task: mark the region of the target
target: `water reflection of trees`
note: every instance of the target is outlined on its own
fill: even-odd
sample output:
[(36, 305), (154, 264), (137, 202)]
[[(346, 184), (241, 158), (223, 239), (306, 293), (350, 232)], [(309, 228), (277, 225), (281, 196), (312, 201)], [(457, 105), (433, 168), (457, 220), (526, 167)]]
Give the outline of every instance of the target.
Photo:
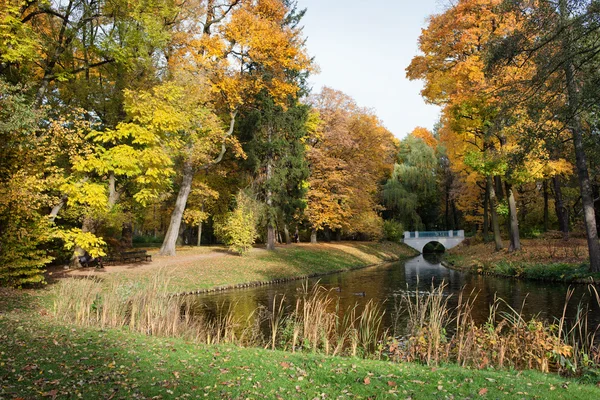
[[(358, 313), (368, 301), (372, 300), (384, 306), (386, 310), (384, 324), (389, 327), (396, 325), (401, 326), (405, 321), (405, 317), (394, 314), (396, 308), (394, 298), (405, 291), (421, 292), (429, 290), (432, 285), (439, 286), (444, 280), (448, 285), (444, 294), (450, 296), (449, 307), (456, 307), (461, 289), (467, 295), (472, 292), (477, 295), (473, 312), (473, 317), (477, 324), (485, 323), (489, 315), (489, 308), (497, 296), (507, 303), (501, 307), (501, 311), (507, 311), (509, 306), (522, 312), (524, 318), (528, 319), (534, 316), (550, 320), (562, 315), (567, 285), (543, 282), (530, 282), (464, 273), (444, 268), (435, 255), (423, 255), (405, 262), (353, 271), (346, 273), (327, 276), (309, 281), (311, 285), (319, 284), (330, 290), (335, 301), (330, 305), (332, 312), (337, 307), (340, 311), (341, 319), (346, 310), (358, 303)], [(219, 309), (226, 310), (230, 304), (235, 315), (240, 321), (244, 321), (259, 308), (263, 307), (270, 311), (274, 308), (274, 297), (285, 295), (288, 313), (293, 310), (296, 300), (302, 292), (303, 281), (294, 281), (281, 285), (264, 286), (199, 297), (197, 311), (215, 316)], [(586, 286), (577, 286), (572, 301), (567, 307), (567, 316), (575, 316), (580, 298), (591, 310), (590, 323), (600, 324), (600, 310), (595, 300), (591, 301)]]

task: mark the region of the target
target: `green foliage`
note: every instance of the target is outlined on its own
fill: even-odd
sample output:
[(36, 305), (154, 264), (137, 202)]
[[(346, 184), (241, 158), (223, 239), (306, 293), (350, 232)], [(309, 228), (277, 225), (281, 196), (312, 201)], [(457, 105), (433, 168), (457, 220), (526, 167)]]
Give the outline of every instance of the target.
[(52, 260), (41, 247), (50, 237), (51, 224), (48, 219), (40, 215), (37, 211), (46, 200), (46, 196), (42, 193), (44, 188), (44, 171), (39, 170), (39, 161), (34, 134), (41, 114), (35, 112), (21, 92), (21, 87), (8, 85), (0, 78), (0, 136), (2, 140), (0, 147), (0, 285), (20, 287), (44, 282), (44, 266)]
[(307, 188), (305, 183), (309, 174), (305, 142), (307, 135), (307, 125), (309, 117), (309, 107), (294, 100), (290, 101), (286, 108), (276, 104), (273, 98), (264, 93), (260, 93), (255, 100), (257, 109), (253, 109), (242, 117), (240, 123), (240, 139), (243, 143), (244, 152), (247, 156), (245, 164), (253, 179), (253, 187), (257, 192), (259, 199), (270, 206), (267, 211), (266, 222), (274, 226), (277, 219), (283, 219), (283, 223), (291, 223), (294, 216), (299, 215), (306, 206), (305, 199)]
[(25, 60), (29, 61), (35, 59), (36, 53), (39, 43), (31, 28), (22, 22), (19, 16), (20, 11), (20, 7), (14, 4), (3, 2), (0, 12), (0, 62), (5, 63), (14, 63), (21, 62)]
[(243, 192), (240, 192), (236, 197), (236, 208), (231, 212), (225, 215), (223, 220), (215, 223), (215, 227), (218, 237), (228, 246), (230, 250), (241, 255), (247, 252), (255, 242), (259, 235), (256, 227), (259, 214), (259, 206), (256, 202)]
[(502, 201), (502, 202), (497, 205), (496, 210), (498, 214), (498, 215), (507, 217), (509, 214), (509, 209), (508, 202), (505, 200)]
[(425, 216), (438, 214), (429, 209), (436, 206), (438, 197), (436, 169), (438, 164), (438, 160), (435, 150), (429, 146), (421, 139), (409, 135), (401, 144), (401, 149), (398, 156), (399, 162), (395, 164), (392, 175), (385, 184), (383, 188), (383, 198), (387, 208), (393, 212), (394, 218), (402, 222), (403, 226), (410, 229), (419, 230), (424, 229), (426, 225), (435, 222)]
[(404, 229), (403, 224), (399, 222), (394, 220), (386, 220), (383, 224), (384, 239), (389, 241), (396, 242), (400, 242), (403, 238), (404, 233)]
[(0, 286), (22, 287), (36, 285), (45, 283), (44, 273), (46, 264), (52, 261), (52, 257), (48, 256), (46, 251), (40, 246), (50, 239), (48, 233), (50, 228), (48, 221), (36, 215), (15, 215), (10, 218), (6, 227), (0, 236)]

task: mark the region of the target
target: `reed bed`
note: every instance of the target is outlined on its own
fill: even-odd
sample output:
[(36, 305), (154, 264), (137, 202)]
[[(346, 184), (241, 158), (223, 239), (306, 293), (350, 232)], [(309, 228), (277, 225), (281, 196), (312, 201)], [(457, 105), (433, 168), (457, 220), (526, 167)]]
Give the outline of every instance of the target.
[[(315, 352), (328, 355), (348, 356), (416, 362), (432, 365), (443, 363), (455, 363), (465, 367), (529, 369), (567, 374), (575, 374), (600, 365), (600, 350), (597, 337), (599, 327), (589, 324), (587, 309), (580, 303), (575, 319), (566, 319), (567, 306), (572, 300), (572, 289), (567, 292), (563, 315), (555, 321), (545, 321), (534, 318), (525, 321), (520, 310), (515, 310), (498, 297), (490, 306), (487, 322), (478, 326), (471, 317), (477, 293), (459, 294), (456, 306), (450, 306), (445, 283), (424, 292), (407, 292), (397, 298), (393, 333), (401, 321), (406, 320), (402, 336), (393, 335), (382, 324), (385, 311), (379, 305), (369, 300), (359, 313), (357, 305), (342, 311), (335, 295), (318, 285), (310, 287), (306, 284), (293, 304), (288, 304), (283, 297), (275, 297), (272, 310), (258, 309), (246, 317), (236, 316), (233, 305), (222, 304), (211, 319), (199, 311), (194, 297), (171, 296), (167, 291), (168, 277), (164, 274), (158, 274), (145, 284), (115, 282), (107, 284), (95, 279), (74, 279), (61, 281), (55, 288), (54, 314), (57, 319), (68, 323), (105, 328), (122, 328), (149, 335), (184, 338), (198, 343), (213, 344), (229, 343), (247, 347), (261, 347), (298, 352)], [(600, 305), (600, 294), (590, 285), (590, 293)], [(398, 318), (403, 313), (407, 318)]]
[(168, 278), (163, 274), (156, 274), (147, 285), (114, 282), (105, 287), (101, 281), (93, 278), (63, 280), (56, 286), (54, 298), (54, 316), (62, 321), (79, 325), (107, 328), (126, 328), (132, 331), (150, 335), (168, 337), (180, 337), (206, 344), (237, 343), (250, 344), (253, 334), (244, 329), (238, 329), (243, 325), (251, 327), (251, 324), (243, 324), (235, 318), (230, 308), (226, 310), (218, 310), (216, 318), (209, 319), (203, 315), (194, 313), (195, 299), (188, 297), (172, 296), (167, 292)]
[[(597, 338), (598, 327), (592, 327), (588, 320), (588, 311), (580, 302), (575, 319), (570, 322), (566, 317), (567, 306), (572, 300), (573, 289), (568, 291), (562, 316), (554, 321), (546, 321), (535, 318), (524, 320), (522, 311), (512, 308), (502, 299), (496, 298), (490, 306), (487, 322), (478, 326), (473, 320), (471, 311), (477, 294), (472, 292), (468, 295), (460, 293), (457, 307), (449, 307), (449, 296), (443, 295), (446, 285), (442, 283), (421, 296), (412, 297), (407, 294), (402, 295), (397, 310), (408, 315), (408, 332), (403, 338), (390, 340), (389, 349), (390, 357), (397, 361), (416, 361), (431, 365), (443, 363), (456, 363), (464, 367), (491, 368), (534, 369), (544, 372), (557, 372), (565, 374), (577, 374), (587, 368), (596, 368), (600, 363), (600, 354)], [(600, 296), (594, 287), (590, 286), (590, 291), (600, 305)], [(502, 307), (509, 310), (499, 312)]]

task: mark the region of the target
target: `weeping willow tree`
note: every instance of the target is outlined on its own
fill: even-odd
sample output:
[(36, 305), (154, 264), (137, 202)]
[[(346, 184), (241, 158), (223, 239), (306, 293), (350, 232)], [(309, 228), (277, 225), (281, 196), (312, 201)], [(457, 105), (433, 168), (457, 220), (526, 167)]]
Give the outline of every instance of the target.
[(385, 205), (392, 213), (394, 219), (402, 223), (405, 228), (412, 230), (434, 229), (439, 217), (439, 205), (437, 187), (437, 172), (438, 161), (436, 150), (422, 139), (410, 135), (401, 142), (398, 157), (398, 161), (395, 165), (391, 176), (384, 185), (383, 196)]

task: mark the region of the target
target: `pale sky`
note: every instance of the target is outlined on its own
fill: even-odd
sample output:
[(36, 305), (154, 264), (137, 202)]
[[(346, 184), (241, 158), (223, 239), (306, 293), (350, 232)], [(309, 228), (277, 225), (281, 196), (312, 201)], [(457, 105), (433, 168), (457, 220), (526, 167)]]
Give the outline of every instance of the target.
[(314, 57), (320, 68), (320, 74), (312, 76), (310, 81), (316, 94), (324, 85), (339, 90), (354, 98), (360, 106), (373, 109), (376, 114), (396, 137), (402, 138), (419, 125), (431, 129), (439, 117), (439, 107), (426, 104), (420, 95), (423, 83), (407, 81), (405, 70), (414, 56), (418, 54), (417, 41), (421, 31), (426, 25), (426, 18), (431, 14), (441, 12), (440, 0), (419, 0), (415, 1), (397, 0), (298, 0), (298, 8), (306, 8), (307, 12), (301, 23), (304, 27), (304, 35), (308, 37), (307, 46), (309, 54)]

